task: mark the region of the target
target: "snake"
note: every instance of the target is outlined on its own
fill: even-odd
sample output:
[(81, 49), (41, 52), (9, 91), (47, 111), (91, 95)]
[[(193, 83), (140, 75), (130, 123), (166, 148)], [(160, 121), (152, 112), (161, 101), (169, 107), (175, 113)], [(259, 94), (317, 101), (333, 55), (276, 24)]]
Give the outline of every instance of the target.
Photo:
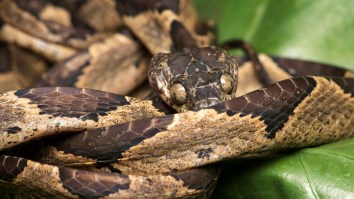
[[(1, 108), (1, 146), (3, 150), (39, 137), (65, 131), (64, 141), (51, 144), (43, 149), (47, 154), (47, 160), (60, 159), (64, 161), (63, 165), (56, 166), (48, 163), (42, 163), (24, 158), (6, 155), (1, 156), (0, 176), (1, 182), (8, 190), (14, 189), (25, 197), (30, 191), (42, 189), (40, 193), (31, 193), (38, 197), (75, 198), (81, 197), (88, 198), (168, 198), (175, 197), (180, 198), (209, 197), (218, 175), (218, 168), (209, 165), (229, 158), (269, 151), (318, 145), (353, 136), (354, 128), (353, 120), (354, 106), (354, 80), (351, 72), (328, 65), (312, 64), (312, 71), (295, 70), (289, 70), (295, 77), (278, 82), (232, 99), (228, 96), (219, 95), (220, 90), (232, 95), (236, 92), (235, 83), (236, 76), (232, 73), (216, 73), (218, 84), (203, 81), (213, 75), (205, 75), (198, 65), (209, 71), (220, 63), (224, 63), (234, 69), (236, 65), (225, 51), (216, 47), (197, 49), (183, 49), (179, 53), (159, 54), (151, 60), (161, 69), (171, 68), (166, 66), (179, 66), (181, 62), (186, 62), (189, 67), (179, 72), (181, 78), (177, 80), (170, 70), (158, 72), (151, 69), (149, 79), (166, 102), (182, 113), (165, 115), (153, 102), (96, 90), (60, 87), (44, 88), (35, 88), (8, 92), (0, 94)], [(82, 162), (108, 162), (111, 166), (122, 174), (96, 172), (64, 167)], [(187, 81), (191, 73), (196, 73), (198, 78), (192, 78), (199, 87), (185, 87), (194, 81)], [(186, 96), (211, 97), (206, 100), (195, 98), (187, 99)], [(198, 105), (192, 112), (186, 110)], [(218, 55), (211, 59), (211, 54)], [(317, 75), (304, 77), (302, 75)], [(166, 85), (165, 82), (175, 82)], [(54, 137), (54, 142), (59, 139)], [(277, 69), (282, 72), (286, 70)]]

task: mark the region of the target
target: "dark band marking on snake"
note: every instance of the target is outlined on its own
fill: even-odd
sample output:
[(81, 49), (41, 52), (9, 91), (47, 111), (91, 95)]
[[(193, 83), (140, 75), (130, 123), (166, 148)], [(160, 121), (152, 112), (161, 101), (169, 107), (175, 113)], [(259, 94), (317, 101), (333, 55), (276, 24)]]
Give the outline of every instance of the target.
[(350, 93), (353, 98), (354, 94), (354, 79), (352, 78), (342, 79), (344, 78), (331, 78), (332, 80), (333, 81), (337, 83), (344, 91), (346, 93)]
[[(1, 55), (0, 55), (1, 60), (0, 65), (0, 74), (10, 72), (12, 69), (10, 64), (7, 63), (10, 63), (10, 58), (9, 54), (10, 56), (9, 48), (5, 48), (9, 45), (4, 44), (6, 43), (1, 42), (0, 45), (1, 45), (0, 50)], [(1, 28), (1, 24), (0, 26)]]
[[(75, 90), (71, 88), (66, 88), (62, 87), (57, 89), (50, 88), (46, 89), (45, 88), (28, 90), (17, 91), (13, 94), (20, 98), (24, 98), (29, 99), (31, 104), (36, 104), (37, 108), (41, 109), (40, 115), (51, 115), (54, 117), (58, 117), (79, 118), (84, 121), (87, 120), (92, 120), (98, 123), (98, 116), (107, 116), (108, 112), (116, 110), (120, 106), (130, 105), (130, 103), (126, 100), (124, 96), (109, 94), (103, 92), (90, 90), (85, 90), (84, 92), (80, 92), (80, 90)], [(55, 101), (51, 100), (51, 99), (55, 98)]]
[(118, 10), (123, 14), (127, 16), (134, 16), (150, 10), (152, 11), (157, 10), (161, 12), (168, 9), (169, 10), (173, 11), (175, 14), (179, 14), (179, 8), (180, 4), (179, 0), (175, 1), (163, 0), (140, 1), (138, 0), (120, 0)]
[(75, 170), (64, 168), (59, 168), (60, 178), (64, 186), (64, 188), (68, 190), (73, 193), (86, 197), (91, 197), (95, 198), (96, 197), (107, 196), (110, 194), (118, 192), (118, 194), (120, 190), (125, 190), (129, 189), (130, 181), (128, 175), (120, 175), (119, 177), (124, 182), (116, 183), (116, 176), (112, 176), (111, 174), (92, 175), (92, 173), (87, 171)]
[(174, 20), (171, 25), (171, 28), (170, 33), (173, 44), (172, 50), (174, 51), (177, 50), (181, 50), (184, 48), (189, 48), (194, 47), (194, 48), (198, 46), (196, 42), (192, 37), (188, 30), (183, 26), (183, 24), (178, 21)]
[[(81, 52), (72, 57), (68, 58), (65, 62), (61, 62), (58, 64), (54, 66), (42, 76), (42, 79), (38, 80), (34, 86), (35, 87), (49, 87), (53, 85), (59, 85), (63, 87), (68, 87), (73, 85), (78, 81), (78, 77), (83, 74), (83, 71), (85, 68), (90, 66), (91, 62), (89, 54), (87, 50), (85, 50)], [(72, 65), (76, 66), (75, 71), (74, 73), (68, 73), (65, 69), (65, 68), (70, 66), (72, 70)]]
[(12, 180), (12, 179), (16, 178), (17, 175), (20, 174), (27, 165), (27, 161), (25, 159), (19, 158), (11, 158), (3, 157), (3, 155), (0, 159), (1, 164), (0, 165), (0, 178), (5, 180), (8, 181)]
[[(115, 158), (121, 158), (124, 151), (139, 143), (143, 140), (152, 137), (157, 133), (161, 131), (166, 130), (166, 126), (171, 123), (173, 119), (173, 115), (167, 115), (155, 121), (155, 119), (149, 120), (150, 119), (145, 119), (141, 122), (137, 124), (131, 123), (126, 123), (119, 125), (112, 126), (105, 128), (101, 129), (97, 129), (87, 132), (78, 134), (70, 135), (70, 139), (66, 139), (65, 137), (63, 141), (58, 142), (59, 144), (52, 143), (51, 145), (56, 147), (60, 151), (67, 153), (74, 153), (77, 155), (92, 158), (98, 158), (98, 160), (111, 160)], [(82, 145), (78, 144), (81, 142), (86, 143)], [(113, 147), (106, 147), (108, 146), (115, 146)], [(129, 130), (127, 133), (127, 128)]]
[[(224, 109), (220, 108), (221, 112), (225, 111), (230, 117), (238, 113), (242, 117), (249, 115), (253, 118), (260, 116), (260, 120), (265, 122), (267, 126), (266, 131), (270, 134), (267, 134), (267, 138), (273, 139), (276, 133), (283, 128), (284, 124), (288, 121), (288, 117), (294, 114), (293, 111), (302, 100), (309, 95), (316, 85), (316, 81), (311, 78), (296, 78), (289, 81), (283, 81), (272, 85), (266, 88), (248, 94), (241, 98), (237, 98), (235, 101), (215, 106), (225, 105)], [(232, 106), (237, 105), (236, 108)]]
[[(331, 65), (320, 63), (312, 62), (308, 61), (298, 62), (298, 60), (288, 58), (286, 59), (274, 57), (274, 61), (278, 63), (279, 67), (287, 71), (289, 74), (299, 76), (313, 75), (330, 76), (345, 76), (345, 73), (349, 71), (332, 65)], [(311, 68), (311, 70), (308, 69)]]

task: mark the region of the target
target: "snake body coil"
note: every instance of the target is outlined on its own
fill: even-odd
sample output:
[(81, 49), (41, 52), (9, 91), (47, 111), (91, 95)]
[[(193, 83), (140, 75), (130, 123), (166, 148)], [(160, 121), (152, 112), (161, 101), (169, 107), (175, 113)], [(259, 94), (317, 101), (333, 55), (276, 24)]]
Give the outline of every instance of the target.
[[(202, 35), (196, 33), (195, 24), (194, 15), (187, 1), (172, 1), (156, 0), (147, 2), (119, 0), (117, 4), (123, 22), (155, 57), (150, 61), (155, 67), (149, 68), (149, 80), (163, 100), (181, 113), (173, 114), (159, 107), (156, 102), (95, 90), (64, 87), (45, 87), (11, 91), (0, 94), (0, 147), (4, 155), (0, 155), (0, 185), (6, 194), (10, 193), (25, 198), (35, 197), (80, 198), (190, 198), (209, 197), (217, 180), (219, 171), (218, 167), (209, 164), (235, 157), (269, 151), (318, 145), (354, 136), (354, 82), (353, 73), (331, 66), (287, 59), (261, 60), (265, 67), (264, 72), (271, 76), (266, 80), (275, 82), (260, 89), (243, 89), (250, 81), (247, 63), (238, 70), (236, 60), (224, 50), (216, 47), (196, 48), (212, 44), (209, 33)], [(116, 35), (106, 41), (106, 45), (100, 44), (83, 51), (60, 64), (65, 70), (53, 69), (41, 83), (51, 85), (51, 78), (68, 80), (68, 70), (72, 63), (80, 63), (85, 74), (96, 70), (87, 66), (103, 63), (109, 64), (113, 50), (107, 50), (108, 41), (119, 41), (124, 44), (126, 37)], [(68, 34), (66, 38), (60, 37), (45, 23), (30, 15), (29, 20), (37, 29), (46, 30), (49, 34), (39, 34), (38, 38), (61, 45), (82, 47), (100, 37), (96, 36), (87, 41), (77, 42), (77, 34)], [(132, 49), (121, 54), (133, 54), (133, 65), (139, 66), (147, 63), (137, 43)], [(6, 4), (21, 19), (30, 14), (21, 12), (21, 7), (5, 0), (1, 4)], [(1, 19), (10, 24), (16, 23), (13, 18), (4, 15)], [(125, 66), (131, 65), (122, 57), (114, 56), (111, 61), (124, 60)], [(241, 84), (238, 91), (244, 94), (234, 98), (237, 84)], [(31, 150), (35, 147), (38, 154), (28, 153), (27, 143)], [(59, 48), (61, 53), (73, 54), (66, 48)], [(298, 63), (308, 65), (309, 70), (298, 67)], [(62, 133), (66, 134), (55, 137), (42, 138)], [(23, 158), (13, 156), (16, 151)], [(81, 75), (78, 82), (85, 82)], [(24, 27), (24, 31), (34, 33)]]

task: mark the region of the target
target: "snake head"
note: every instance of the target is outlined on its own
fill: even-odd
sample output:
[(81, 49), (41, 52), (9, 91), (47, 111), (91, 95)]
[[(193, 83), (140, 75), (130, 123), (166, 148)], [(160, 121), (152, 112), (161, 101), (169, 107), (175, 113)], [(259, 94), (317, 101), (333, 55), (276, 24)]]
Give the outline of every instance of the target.
[(149, 82), (153, 88), (165, 102), (179, 112), (183, 112), (189, 110), (197, 110), (229, 100), (235, 97), (237, 86), (237, 79), (238, 65), (234, 57), (224, 50), (217, 47), (213, 46), (204, 48), (186, 48), (181, 51), (168, 54), (159, 54), (151, 59), (149, 71)]

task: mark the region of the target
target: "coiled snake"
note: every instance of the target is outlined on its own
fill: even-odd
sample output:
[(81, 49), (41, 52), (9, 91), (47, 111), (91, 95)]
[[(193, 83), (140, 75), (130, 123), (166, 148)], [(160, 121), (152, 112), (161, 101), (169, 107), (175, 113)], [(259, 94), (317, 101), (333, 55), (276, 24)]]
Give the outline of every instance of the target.
[[(150, 80), (156, 87), (158, 93), (163, 93), (163, 99), (177, 109), (186, 112), (167, 115), (152, 102), (96, 90), (61, 87), (27, 89), (0, 94), (0, 105), (1, 149), (6, 149), (37, 138), (62, 132), (67, 132), (66, 136), (49, 138), (41, 149), (43, 163), (13, 156), (1, 155), (0, 184), (7, 189), (16, 189), (20, 194), (35, 190), (42, 190), (32, 195), (39, 197), (74, 198), (105, 198), (208, 197), (219, 173), (216, 167), (205, 165), (234, 157), (268, 151), (317, 145), (354, 136), (354, 79), (351, 72), (326, 65), (307, 64), (312, 66), (313, 71), (308, 71), (310, 75), (324, 75), (322, 76), (296, 77), (281, 81), (238, 97), (234, 99), (230, 99), (235, 93), (236, 77), (233, 72), (237, 71), (233, 58), (220, 48), (212, 47), (199, 49), (193, 48), (169, 55), (159, 54), (152, 60), (160, 68), (165, 69), (167, 65), (172, 66), (172, 70), (158, 72), (150, 68)], [(126, 24), (135, 23), (132, 18), (139, 18), (137, 11), (124, 7), (126, 2), (121, 1), (126, 15)], [(93, 171), (87, 171), (48, 164), (55, 163), (74, 167), (81, 163)], [(109, 164), (110, 170), (119, 170), (120, 174), (109, 173), (105, 168), (97, 169), (96, 162), (105, 165)], [(183, 39), (182, 46), (195, 46), (194, 40)], [(177, 20), (167, 20), (173, 29), (180, 26)], [(180, 48), (175, 44), (182, 38), (172, 36), (176, 50)], [(187, 68), (181, 68), (179, 63), (187, 63)], [(170, 8), (159, 13), (171, 13)], [(180, 31), (172, 31), (185, 35), (185, 30)], [(228, 69), (218, 67), (225, 64)], [(138, 10), (143, 14), (148, 11)], [(181, 75), (170, 75), (175, 72)], [(195, 111), (185, 111), (191, 108)]]

